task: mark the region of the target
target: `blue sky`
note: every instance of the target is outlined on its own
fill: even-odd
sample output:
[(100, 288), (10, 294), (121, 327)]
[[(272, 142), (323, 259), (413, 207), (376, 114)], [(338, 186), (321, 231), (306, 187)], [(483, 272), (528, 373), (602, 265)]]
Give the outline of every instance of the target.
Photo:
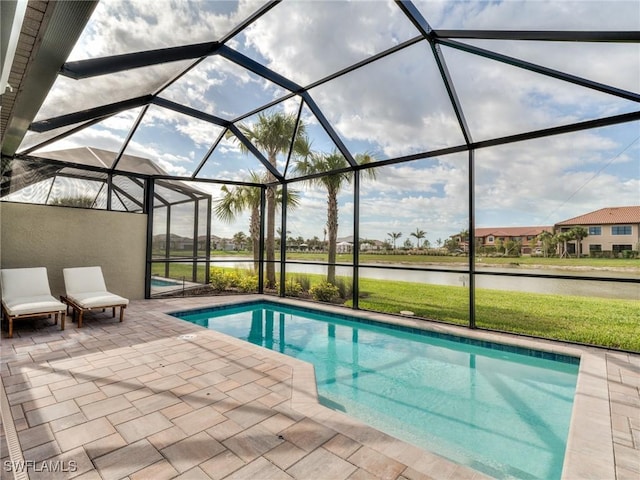
[[(639, 122), (476, 151), (476, 226), (540, 225), (553, 223), (606, 206), (640, 204), (640, 126)], [(309, 91), (345, 145), (354, 153), (369, 152), (380, 160), (463, 143), (462, 136), (427, 42), (420, 43)], [(393, 2), (285, 1), (230, 41), (229, 46), (305, 86), (339, 69), (419, 34)], [(442, 51), (475, 141), (638, 110), (635, 103), (445, 47)], [(383, 168), (376, 179), (362, 182), (361, 236), (385, 240), (389, 231), (401, 231), (404, 239), (417, 228), (426, 230), (432, 243), (466, 227), (468, 217), (466, 153)], [(260, 6), (262, 2), (101, 1), (69, 60), (75, 60), (215, 40)], [(451, 2), (417, 1), (416, 5), (434, 28), (538, 29), (543, 30), (640, 30), (640, 2), (559, 1)], [(639, 93), (640, 85), (640, 46), (636, 44), (543, 44), (539, 42), (472, 41), (468, 43)], [(160, 96), (224, 118), (233, 118), (287, 93), (282, 89), (218, 56), (205, 59)], [(168, 172), (183, 175), (192, 172), (220, 133), (219, 127), (158, 107), (150, 107), (127, 152), (152, 159)], [(83, 81), (60, 78), (39, 114), (38, 119), (75, 111), (139, 93), (158, 85), (191, 62), (176, 62)], [(123, 113), (46, 148), (53, 150), (85, 145), (117, 151), (139, 111)], [(302, 204), (290, 219), (291, 235), (322, 238), (326, 200), (323, 192), (306, 186)], [(258, 162), (243, 155), (233, 141), (226, 138), (201, 174), (243, 181)], [(332, 143), (306, 108), (303, 115), (315, 149), (331, 151)], [(348, 188), (340, 199), (340, 236), (350, 236), (353, 198)], [(215, 225), (217, 234), (229, 236), (240, 230), (248, 232), (248, 220), (242, 217), (234, 225)], [(301, 102), (297, 96), (273, 108), (295, 114)], [(204, 186), (216, 197), (220, 187)]]

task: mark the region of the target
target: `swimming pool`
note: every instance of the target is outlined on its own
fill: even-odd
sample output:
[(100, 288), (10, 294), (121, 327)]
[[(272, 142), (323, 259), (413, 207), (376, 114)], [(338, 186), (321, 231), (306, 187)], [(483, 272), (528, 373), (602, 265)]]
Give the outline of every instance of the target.
[(154, 278), (152, 277), (150, 283), (152, 287), (175, 287), (180, 286), (183, 284), (181, 282), (164, 279)]
[(260, 301), (240, 305), (172, 313), (176, 317), (312, 363), (315, 369), (319, 399), (325, 406), (342, 411), (392, 435), (497, 478), (524, 478), (553, 479), (561, 476), (578, 370), (578, 358), (438, 333), (387, 325), (354, 317)]

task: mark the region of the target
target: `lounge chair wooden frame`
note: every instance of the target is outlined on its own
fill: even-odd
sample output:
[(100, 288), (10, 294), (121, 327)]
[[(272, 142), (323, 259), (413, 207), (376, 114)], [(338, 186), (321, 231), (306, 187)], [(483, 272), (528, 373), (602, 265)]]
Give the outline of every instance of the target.
[(72, 309), (73, 319), (72, 321), (76, 322), (76, 314), (77, 316), (78, 328), (82, 328), (84, 313), (96, 310), (100, 310), (104, 312), (106, 308), (112, 308), (112, 317), (116, 318), (116, 308), (120, 307), (119, 323), (124, 321), (124, 310), (128, 304), (123, 304), (111, 305), (103, 307), (84, 307), (74, 301), (65, 295), (60, 296), (60, 300), (67, 305), (67, 315), (70, 307)]
[[(1, 271), (3, 291), (2, 304), (2, 317), (8, 321), (8, 337), (12, 339), (15, 320), (43, 317), (54, 318), (54, 325), (58, 325), (58, 318), (60, 317), (61, 330), (65, 330), (65, 310), (64, 305), (56, 300), (51, 294), (48, 281), (47, 271), (45, 267), (34, 267), (30, 268), (5, 269)], [(16, 310), (25, 309), (30, 310), (23, 313), (15, 313)]]
[(56, 311), (42, 312), (18, 315), (11, 315), (6, 308), (4, 304), (2, 306), (3, 318), (8, 320), (8, 337), (11, 338), (13, 337), (13, 324), (14, 320), (18, 320), (32, 318), (42, 317), (46, 316), (49, 318), (54, 318), (54, 325), (58, 325), (58, 318), (60, 315), (60, 322), (61, 330), (65, 330), (65, 314), (60, 311)]
[(105, 311), (106, 308), (111, 308), (114, 319), (116, 315), (116, 308), (119, 307), (120, 311), (119, 321), (123, 323), (124, 317), (124, 310), (127, 306), (130, 300), (107, 291), (101, 267), (97, 266), (91, 267), (76, 267), (63, 269), (63, 273), (65, 284), (66, 294), (60, 297), (61, 301), (67, 305), (67, 313), (69, 308), (73, 308), (73, 321), (77, 316), (78, 328), (83, 327), (84, 313), (96, 310)]

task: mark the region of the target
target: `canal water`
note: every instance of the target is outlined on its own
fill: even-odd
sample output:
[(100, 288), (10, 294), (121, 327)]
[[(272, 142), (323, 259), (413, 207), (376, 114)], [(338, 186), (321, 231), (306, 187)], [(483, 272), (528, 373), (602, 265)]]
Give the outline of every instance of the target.
[[(487, 267), (478, 265), (475, 272), (481, 273), (475, 276), (476, 288), (485, 289), (520, 291), (536, 293), (640, 300), (640, 283), (626, 283), (592, 280), (528, 277), (493, 275), (483, 275), (482, 273), (536, 274), (590, 277), (623, 278), (639, 278), (635, 272), (603, 271), (576, 271), (560, 269), (526, 269), (515, 266), (503, 268)], [(385, 264), (393, 269), (377, 268), (361, 264), (359, 268), (360, 277), (385, 280), (442, 285), (469, 286), (469, 275), (462, 266), (447, 266), (442, 268), (461, 271), (457, 272), (441, 272), (429, 270), (402, 270), (407, 265)], [(314, 264), (287, 263), (286, 272), (293, 273), (326, 274), (327, 269), (326, 265)], [(211, 261), (212, 266), (219, 266), (245, 268), (251, 265), (252, 258), (240, 259), (236, 257), (216, 257)], [(350, 278), (353, 274), (353, 268), (337, 266), (336, 275)], [(227, 260), (217, 264), (214, 260)], [(279, 271), (279, 263), (275, 267)]]

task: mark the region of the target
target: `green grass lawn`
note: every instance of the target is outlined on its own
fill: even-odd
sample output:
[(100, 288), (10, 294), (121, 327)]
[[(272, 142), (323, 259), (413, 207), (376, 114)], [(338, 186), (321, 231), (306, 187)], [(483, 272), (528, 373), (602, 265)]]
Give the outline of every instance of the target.
[[(483, 289), (476, 289), (476, 323), (477, 327), (568, 341), (598, 345), (640, 352), (640, 309), (637, 301), (588, 297), (554, 295)], [(468, 289), (461, 287), (419, 284), (407, 282), (391, 282), (368, 279), (360, 279), (360, 292), (366, 296), (359, 299), (359, 308), (390, 313), (398, 313), (402, 310), (411, 310), (418, 316), (463, 325), (468, 325), (469, 307)]]
[[(591, 344), (640, 352), (640, 309), (637, 301), (577, 296), (569, 296), (483, 289), (476, 289), (476, 325), (481, 328), (517, 333), (552, 339)], [(461, 325), (469, 325), (469, 293), (467, 288), (397, 281), (391, 281), (360, 278), (359, 308), (397, 314), (403, 310), (411, 310), (419, 317)], [(171, 264), (171, 277), (181, 279), (183, 275), (189, 280), (191, 273), (191, 265)], [(303, 276), (313, 285), (325, 280), (323, 275), (291, 273), (287, 275), (287, 279)], [(164, 266), (154, 264), (153, 273), (164, 275)], [(204, 273), (204, 267), (200, 267), (199, 276)], [(350, 299), (345, 305), (352, 305)]]

